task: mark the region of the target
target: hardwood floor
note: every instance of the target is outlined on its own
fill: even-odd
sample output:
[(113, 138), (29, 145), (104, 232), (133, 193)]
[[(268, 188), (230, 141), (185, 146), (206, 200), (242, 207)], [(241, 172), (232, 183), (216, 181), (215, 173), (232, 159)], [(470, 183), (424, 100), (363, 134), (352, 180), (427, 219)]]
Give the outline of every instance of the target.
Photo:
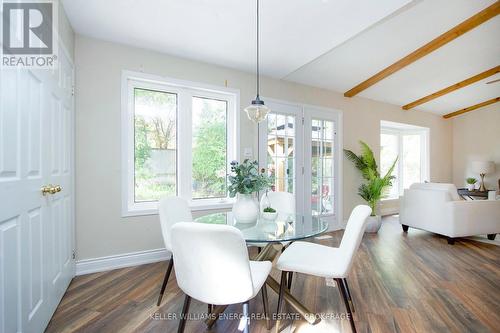
[[(500, 246), (470, 240), (459, 240), (453, 245), (448, 245), (445, 238), (410, 228), (408, 234), (404, 234), (396, 218), (386, 218), (378, 234), (365, 234), (348, 281), (355, 307), (354, 318), (358, 332), (498, 332), (500, 328)], [(185, 297), (175, 283), (175, 274), (171, 275), (161, 306), (157, 307), (156, 302), (167, 263), (152, 264), (75, 277), (45, 332), (176, 332), (179, 315)], [(338, 332), (351, 332), (348, 320), (341, 318), (345, 311), (337, 288), (326, 284), (324, 279), (295, 274), (291, 292), (308, 307), (325, 318), (314, 327), (301, 320), (294, 320), (294, 315), (283, 323), (283, 332), (307, 333)], [(207, 332), (204, 321), (194, 317), (206, 314), (207, 306), (193, 299), (190, 310), (192, 317), (187, 323), (185, 332)], [(237, 332), (238, 320), (218, 320), (209, 332)], [(331, 246), (339, 246), (343, 231), (331, 232), (332, 239), (316, 241)], [(251, 321), (251, 332), (267, 332), (262, 316)], [(261, 298), (259, 294), (250, 304), (250, 313), (263, 314)], [(268, 289), (271, 312), (276, 312), (277, 296), (272, 290)], [(234, 305), (227, 308), (226, 313), (241, 313), (241, 305)], [(278, 272), (274, 271), (273, 276), (279, 278)]]

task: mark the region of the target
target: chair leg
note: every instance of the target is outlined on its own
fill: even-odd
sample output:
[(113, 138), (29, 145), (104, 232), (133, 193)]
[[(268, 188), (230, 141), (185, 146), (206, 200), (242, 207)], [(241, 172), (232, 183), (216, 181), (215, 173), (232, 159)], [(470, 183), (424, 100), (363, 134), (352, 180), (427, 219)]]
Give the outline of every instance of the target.
[(408, 232), (409, 226), (407, 225), (402, 224), (403, 233), (404, 231), (405, 233)]
[(166, 288), (167, 283), (173, 267), (173, 258), (171, 258), (168, 265), (167, 270), (165, 274), (161, 289), (159, 297), (157, 302), (157, 306), (160, 306), (164, 292)]
[(287, 279), (287, 273), (289, 272), (283, 271), (282, 271), (281, 275), (280, 288), (278, 301), (277, 316), (276, 324), (276, 328), (275, 333), (279, 333), (280, 329), (280, 319), (284, 301), (284, 292), (286, 287)]
[(355, 308), (354, 307), (352, 298), (350, 290), (348, 285), (346, 277), (342, 279), (344, 287), (344, 288), (347, 294), (348, 298), (350, 302), (350, 306), (352, 310), (352, 312), (355, 312)]
[(184, 331), (185, 326), (189, 309), (191, 298), (189, 295), (185, 295), (185, 297), (184, 304), (182, 309), (181, 316), (178, 328), (178, 333), (183, 333)]
[(288, 290), (291, 291), (292, 281), (293, 276), (293, 272), (289, 272), (288, 274), (287, 285)]
[(267, 288), (266, 284), (264, 284), (261, 290), (263, 305), (264, 313), (266, 317), (266, 326), (267, 330), (270, 330), (271, 328), (270, 323), (269, 308), (268, 299)]
[(249, 312), (248, 307), (249, 309), (249, 305), (248, 301), (243, 303), (243, 316), (245, 321), (245, 325), (244, 328), (243, 333), (249, 333), (249, 320), (250, 322), (249, 316)]
[(489, 240), (495, 240), (496, 234), (488, 234), (487, 236)]
[(207, 313), (210, 314), (212, 313), (213, 306), (211, 305), (213, 304), (207, 304)]
[(448, 244), (453, 245), (455, 244), (455, 238), (451, 237), (448, 237), (447, 240)]
[(351, 326), (353, 332), (356, 333), (356, 330), (353, 317), (352, 314), (349, 304), (348, 298), (345, 290), (342, 286), (342, 279), (336, 278), (337, 285), (339, 286), (339, 291), (343, 299), (349, 318)]

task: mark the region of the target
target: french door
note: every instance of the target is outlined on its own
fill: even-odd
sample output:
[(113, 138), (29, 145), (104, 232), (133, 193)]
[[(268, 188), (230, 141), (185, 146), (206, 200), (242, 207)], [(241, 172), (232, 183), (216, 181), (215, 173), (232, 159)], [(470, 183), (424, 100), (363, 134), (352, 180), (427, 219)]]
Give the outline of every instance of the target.
[(308, 215), (320, 216), (329, 220), (332, 227), (339, 225), (342, 219), (340, 205), (341, 171), (340, 166), (342, 146), (338, 136), (340, 120), (340, 113), (333, 110), (294, 104), (266, 99), (267, 104), (271, 110), (266, 120), (259, 124), (259, 157), (260, 167), (265, 168), (274, 179), (273, 191), (285, 191), (295, 194), (297, 212)]
[(74, 113), (72, 92), (73, 82), (73, 66), (66, 56), (60, 51), (58, 68), (53, 70), (0, 68), (0, 332), (43, 332), (74, 274), (74, 206), (73, 177)]

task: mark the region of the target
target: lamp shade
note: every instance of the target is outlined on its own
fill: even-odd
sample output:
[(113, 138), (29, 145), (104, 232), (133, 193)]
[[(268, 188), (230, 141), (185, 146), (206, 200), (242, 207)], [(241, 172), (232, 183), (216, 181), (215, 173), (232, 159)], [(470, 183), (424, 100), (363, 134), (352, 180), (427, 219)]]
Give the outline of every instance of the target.
[(495, 169), (495, 166), (494, 162), (490, 161), (473, 161), (472, 164), (472, 170), (474, 173), (485, 174), (489, 174), (493, 173)]

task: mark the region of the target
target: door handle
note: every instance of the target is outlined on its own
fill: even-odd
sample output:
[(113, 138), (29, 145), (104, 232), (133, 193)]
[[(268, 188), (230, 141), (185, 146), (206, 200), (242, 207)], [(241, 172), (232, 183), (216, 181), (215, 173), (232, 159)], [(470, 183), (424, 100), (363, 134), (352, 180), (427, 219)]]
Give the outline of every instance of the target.
[(56, 185), (48, 184), (50, 185), (43, 186), (41, 189), (42, 195), (45, 196), (49, 194), (54, 194), (58, 192), (62, 191), (62, 187), (60, 185)]

